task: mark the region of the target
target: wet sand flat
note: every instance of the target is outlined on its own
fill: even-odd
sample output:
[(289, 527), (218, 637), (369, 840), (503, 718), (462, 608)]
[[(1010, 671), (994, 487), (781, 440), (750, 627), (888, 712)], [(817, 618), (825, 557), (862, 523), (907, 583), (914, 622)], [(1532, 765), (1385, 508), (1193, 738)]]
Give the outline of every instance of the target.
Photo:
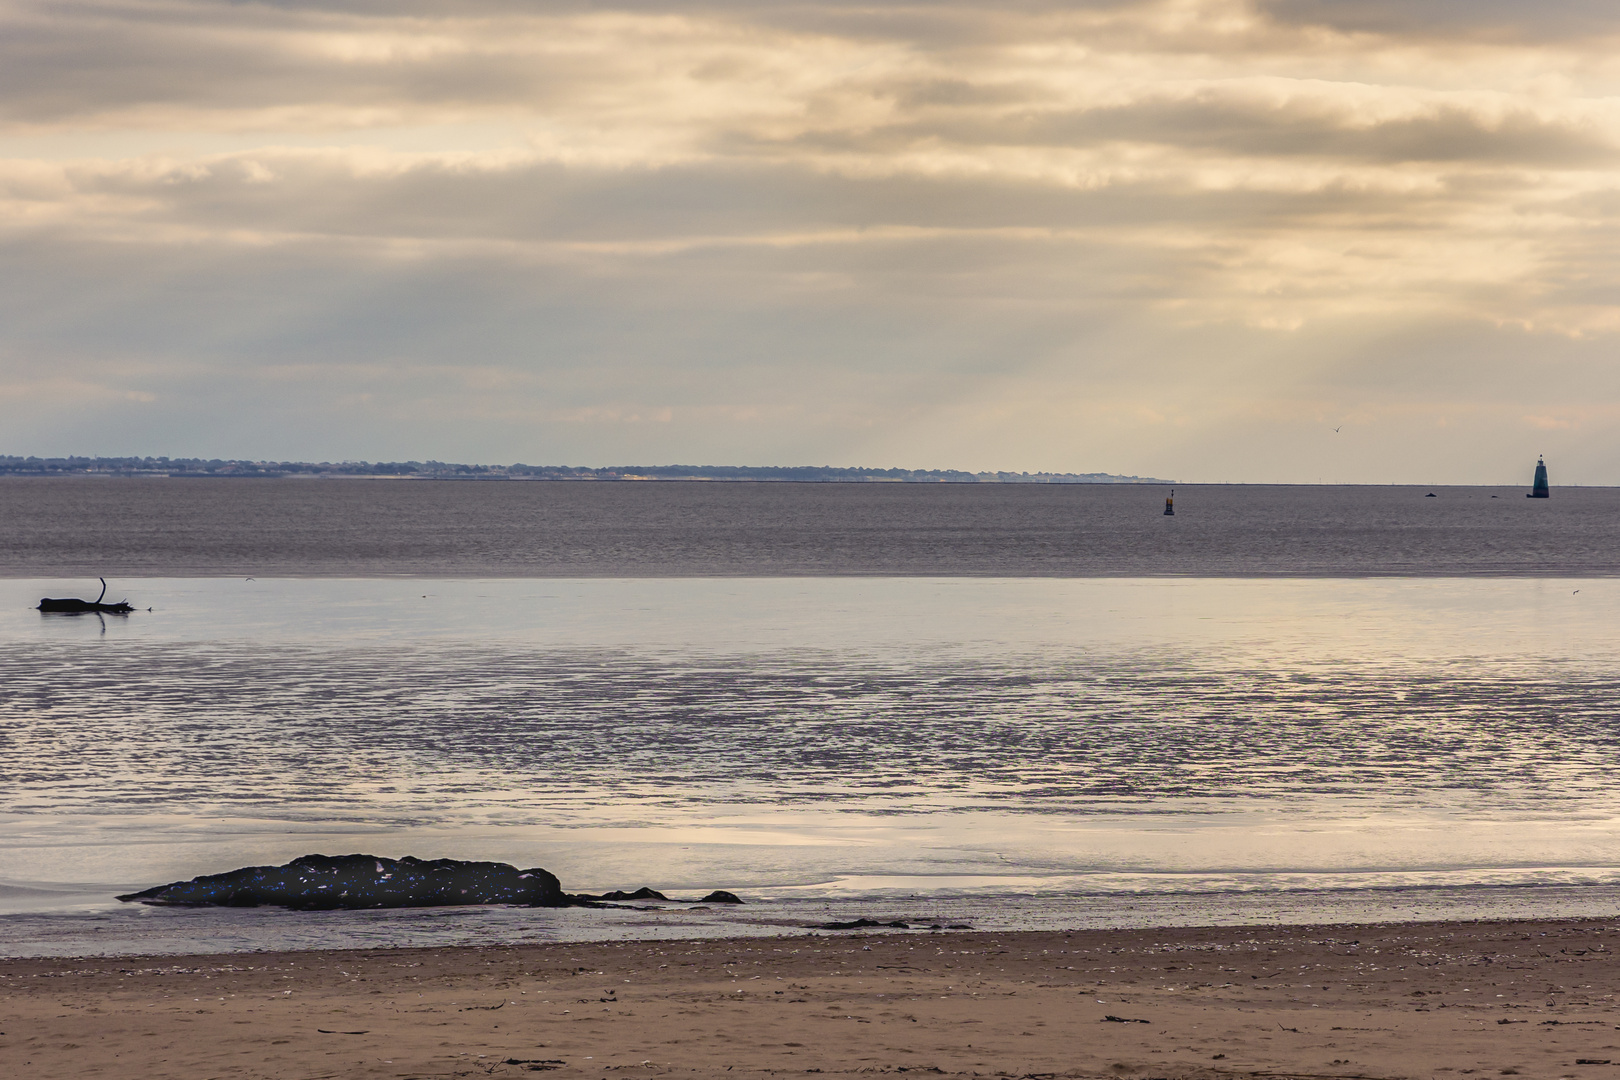
[(906, 1072), (957, 1076), (1194, 1077), (1244, 1076), (1429, 1077), (1451, 1076), (1620, 1077), (1619, 923), (1583, 921), (1009, 933), (870, 932), (761, 939), (243, 954), (208, 957), (0, 961), (0, 1077), (519, 1077), (862, 1075)]

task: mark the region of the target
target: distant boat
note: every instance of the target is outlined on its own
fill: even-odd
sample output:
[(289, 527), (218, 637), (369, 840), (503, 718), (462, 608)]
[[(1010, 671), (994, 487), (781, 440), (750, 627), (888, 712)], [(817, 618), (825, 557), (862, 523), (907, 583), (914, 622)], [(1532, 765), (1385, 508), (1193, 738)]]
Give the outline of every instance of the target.
[(1527, 494), (1527, 498), (1550, 498), (1550, 493), (1547, 469), (1543, 459), (1538, 459), (1538, 463), (1535, 469), (1532, 492)]

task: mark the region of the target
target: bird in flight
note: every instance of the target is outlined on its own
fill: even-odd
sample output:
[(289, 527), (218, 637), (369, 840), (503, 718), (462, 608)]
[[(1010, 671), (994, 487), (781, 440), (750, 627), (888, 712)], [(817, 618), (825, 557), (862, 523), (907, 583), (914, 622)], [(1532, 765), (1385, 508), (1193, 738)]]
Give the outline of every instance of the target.
[(1333, 430), (1337, 433), (1341, 430), (1342, 424), (1341, 427), (1335, 427)]

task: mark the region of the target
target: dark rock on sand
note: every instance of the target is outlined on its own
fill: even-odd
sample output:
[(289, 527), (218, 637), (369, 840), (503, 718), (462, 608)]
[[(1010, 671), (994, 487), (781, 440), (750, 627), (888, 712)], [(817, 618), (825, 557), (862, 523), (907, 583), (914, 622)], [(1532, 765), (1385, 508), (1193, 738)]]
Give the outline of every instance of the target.
[[(591, 907), (612, 907), (614, 902), (651, 900), (679, 904), (702, 904), (706, 903), (743, 904), (742, 900), (732, 893), (722, 890), (716, 890), (699, 900), (672, 900), (663, 893), (645, 886), (632, 893), (619, 890), (610, 891), (604, 894), (569, 894), (568, 901), (576, 906)], [(650, 908), (641, 908), (635, 910), (657, 910)]]
[(645, 886), (633, 892), (626, 892), (622, 890), (614, 890), (601, 895), (583, 894), (576, 894), (575, 899), (585, 901), (624, 901), (649, 900), (668, 901), (669, 898), (660, 892)]
[(221, 874), (203, 876), (117, 897), (122, 901), (157, 905), (254, 907), (279, 906), (299, 910), (317, 910), (503, 904), (561, 908), (569, 903), (556, 877), (542, 868), (520, 870), (508, 864), (444, 859), (427, 861), (408, 857), (397, 860), (359, 854), (333, 857), (309, 854), (282, 866), (249, 867)]
[[(811, 928), (827, 930), (849, 930), (871, 928), (913, 929), (915, 924), (900, 920), (884, 922), (863, 917), (852, 921), (818, 924)], [(915, 928), (935, 931), (942, 930), (973, 930), (973, 926), (961, 923), (945, 925), (934, 923), (926, 926), (917, 925)]]
[(848, 930), (866, 928), (887, 928), (910, 929), (910, 925), (903, 921), (882, 922), (865, 918), (860, 918), (854, 921), (819, 924), (814, 928), (828, 930)]
[(651, 900), (668, 901), (667, 897), (660, 892), (644, 886), (632, 893), (628, 893), (618, 890), (605, 894), (601, 899), (615, 901), (642, 900)]

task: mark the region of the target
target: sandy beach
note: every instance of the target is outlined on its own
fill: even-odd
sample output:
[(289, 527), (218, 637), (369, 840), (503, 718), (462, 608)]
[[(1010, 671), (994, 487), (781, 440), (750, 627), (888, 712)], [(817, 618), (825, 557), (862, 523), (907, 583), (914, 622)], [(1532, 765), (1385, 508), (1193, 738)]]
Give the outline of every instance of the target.
[(911, 1072), (967, 1076), (1182, 1077), (1257, 1076), (1428, 1077), (1443, 1075), (1606, 1076), (1620, 1074), (1615, 923), (1587, 921), (1017, 933), (860, 932), (747, 940), (687, 941), (0, 962), (0, 1074), (9, 1077), (411, 1077), (553, 1073), (556, 1077), (846, 1075)]

